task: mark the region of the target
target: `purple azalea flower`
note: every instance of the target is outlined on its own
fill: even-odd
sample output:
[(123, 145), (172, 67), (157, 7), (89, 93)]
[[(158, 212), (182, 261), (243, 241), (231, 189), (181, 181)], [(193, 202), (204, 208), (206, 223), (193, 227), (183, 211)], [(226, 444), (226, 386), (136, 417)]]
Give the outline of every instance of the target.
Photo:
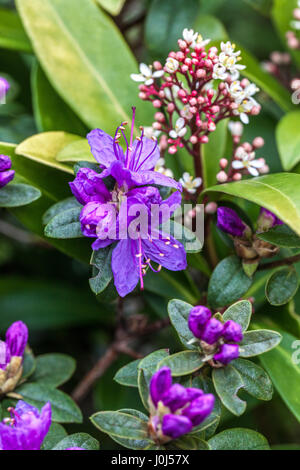
[(11, 325), (8, 329), (6, 333), (6, 338), (5, 342), (0, 340), (0, 369), (5, 370), (11, 361), (12, 357), (18, 357), (23, 358), (24, 353), (26, 345), (28, 341), (28, 329), (26, 325), (21, 321), (17, 321)]
[(246, 225), (234, 210), (230, 208), (226, 207), (219, 207), (217, 211), (217, 227), (222, 230), (222, 231), (231, 235), (234, 237), (242, 237), (247, 227)]
[(10, 88), (10, 84), (9, 83), (4, 77), (0, 77), (0, 100), (2, 101), (6, 96)]
[(238, 344), (243, 338), (243, 334), (242, 327), (237, 323), (231, 320), (224, 323), (224, 324), (215, 318), (211, 317), (211, 313), (210, 310), (203, 306), (197, 306), (191, 309), (188, 321), (189, 328), (195, 337), (201, 341), (200, 346), (204, 355), (208, 355), (208, 358), (212, 358), (216, 361), (224, 365), (226, 365), (239, 356), (239, 348)]
[(167, 367), (163, 367), (152, 376), (150, 383), (150, 393), (151, 415), (150, 422), (157, 436), (162, 438), (167, 443), (166, 439), (176, 439), (185, 434), (189, 433), (195, 425), (196, 427), (207, 418), (213, 409), (215, 400), (213, 394), (205, 394), (202, 390), (194, 388), (186, 388), (179, 384), (172, 384), (171, 370)]
[(9, 410), (11, 413), (11, 418), (5, 419), (0, 425), (0, 450), (40, 450), (43, 441), (49, 430), (51, 423), (51, 405), (49, 402), (42, 408), (41, 412), (36, 408), (22, 401), (17, 402), (16, 409), (10, 408)]
[[(117, 128), (114, 138), (107, 134), (103, 130), (97, 129), (90, 132), (87, 137), (93, 156), (103, 169), (101, 174), (101, 178), (112, 176), (117, 182), (120, 188), (124, 186), (127, 190), (137, 186), (154, 185), (173, 187), (181, 191), (183, 186), (174, 180), (158, 172), (154, 171), (155, 166), (160, 157), (160, 154), (157, 142), (145, 137), (143, 129), (141, 136), (133, 142), (133, 136), (135, 116), (135, 108), (133, 108), (133, 114), (130, 141), (128, 142), (124, 133), (126, 122)], [(122, 134), (126, 143), (126, 150), (124, 153), (119, 144), (119, 140)]]
[(275, 214), (268, 210), (264, 208), (260, 208), (260, 214), (257, 222), (258, 226), (258, 232), (270, 230), (272, 228), (278, 225), (282, 225), (284, 224)]
[(15, 171), (11, 169), (11, 165), (12, 165), (10, 157), (5, 155), (0, 155), (0, 188), (1, 188), (5, 186), (13, 179), (15, 175)]
[(98, 202), (103, 203), (110, 200), (110, 194), (103, 181), (100, 174), (93, 170), (89, 168), (81, 168), (78, 172), (74, 181), (69, 184), (74, 195), (78, 201), (80, 203), (84, 205), (90, 202)]

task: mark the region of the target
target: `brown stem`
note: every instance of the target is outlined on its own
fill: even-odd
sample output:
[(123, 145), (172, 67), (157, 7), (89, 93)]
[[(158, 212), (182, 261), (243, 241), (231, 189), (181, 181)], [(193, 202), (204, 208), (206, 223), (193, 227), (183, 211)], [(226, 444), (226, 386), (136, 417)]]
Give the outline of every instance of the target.
[(263, 264), (258, 267), (258, 270), (265, 270), (272, 269), (283, 266), (288, 266), (300, 261), (300, 254), (294, 256), (283, 259), (276, 261), (268, 263)]

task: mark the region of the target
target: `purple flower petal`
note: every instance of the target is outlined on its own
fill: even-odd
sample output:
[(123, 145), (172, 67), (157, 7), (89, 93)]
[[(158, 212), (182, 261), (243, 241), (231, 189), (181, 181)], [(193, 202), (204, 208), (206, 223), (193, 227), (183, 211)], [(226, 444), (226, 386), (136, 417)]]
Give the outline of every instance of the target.
[(117, 235), (117, 217), (118, 215), (117, 210), (114, 204), (104, 204), (96, 202), (90, 202), (83, 207), (80, 215), (81, 229), (83, 234), (87, 237), (96, 237), (102, 240), (110, 239), (111, 240), (116, 239)]
[(186, 388), (187, 395), (189, 403), (196, 399), (203, 395), (204, 394), (203, 390), (195, 388), (194, 388), (188, 387), (190, 388)]
[(7, 364), (9, 363), (10, 357), (7, 361), (7, 357), (10, 356), (10, 353), (7, 347), (6, 342), (0, 340), (0, 369), (5, 369)]
[(278, 225), (283, 225), (284, 223), (273, 213), (267, 209), (265, 208), (261, 208), (260, 210), (260, 214), (258, 220), (258, 229), (263, 231), (268, 230)]
[(219, 207), (217, 211), (217, 227), (223, 231), (235, 237), (242, 237), (246, 228), (246, 226), (242, 220), (234, 210), (230, 208), (226, 207)]
[(1, 154), (0, 157), (0, 172), (8, 170), (10, 170), (10, 169), (12, 165), (11, 158), (9, 156)]
[(12, 181), (15, 175), (15, 171), (13, 170), (7, 170), (9, 171), (0, 172), (0, 188), (2, 188), (7, 185), (10, 181)]
[(169, 437), (173, 439), (177, 439), (183, 435), (189, 433), (192, 429), (192, 424), (190, 420), (187, 416), (184, 416), (168, 414), (163, 416), (162, 425), (162, 430), (164, 435)]
[(163, 367), (152, 376), (150, 383), (150, 396), (155, 407), (158, 403), (171, 387), (172, 383), (171, 370), (167, 367)]
[(187, 393), (186, 388), (179, 384), (175, 384), (170, 387), (162, 398), (162, 402), (163, 402), (165, 406), (169, 407), (172, 412), (174, 412), (178, 409), (182, 408), (188, 401), (188, 397), (189, 398)]
[(111, 199), (110, 193), (106, 187), (104, 183), (100, 174), (91, 169), (87, 168), (81, 168), (78, 172), (73, 182), (69, 183), (72, 193), (81, 204), (85, 204), (92, 201), (105, 202)]
[(209, 415), (212, 411), (214, 407), (215, 399), (214, 395), (210, 394), (204, 394), (198, 398), (191, 403), (188, 407), (183, 410), (183, 414), (189, 418), (194, 426), (197, 426), (203, 422)]
[(239, 358), (239, 346), (235, 344), (223, 344), (220, 348), (219, 352), (218, 353), (214, 355), (214, 360), (218, 361), (225, 365), (226, 365), (235, 359)]
[(189, 328), (195, 337), (201, 339), (203, 331), (205, 325), (210, 319), (212, 315), (210, 310), (207, 307), (203, 306), (195, 306), (195, 307), (191, 309), (190, 314), (188, 320), (188, 324)]
[(153, 238), (152, 241), (146, 240), (142, 240), (142, 246), (145, 254), (147, 258), (148, 258), (169, 270), (174, 271), (178, 271), (186, 269), (187, 265), (186, 254), (185, 250), (182, 244), (172, 237), (156, 230), (152, 230), (152, 234)]
[(177, 182), (173, 179), (162, 174), (156, 171), (147, 170), (140, 173), (132, 172), (132, 181), (135, 186), (146, 185), (157, 185), (167, 187), (172, 187), (182, 192), (182, 187), (181, 183)]
[[(93, 129), (87, 136), (88, 141), (93, 155), (97, 162), (105, 168), (108, 168), (114, 161), (119, 159), (124, 162), (124, 156), (122, 148), (116, 143), (114, 148), (114, 139), (110, 135), (106, 134), (103, 130), (99, 129)], [(115, 153), (115, 149), (116, 149), (117, 154)]]
[(22, 357), (24, 353), (28, 340), (28, 329), (26, 325), (21, 321), (17, 321), (11, 325), (8, 329), (6, 333), (6, 343), (10, 351), (11, 356), (17, 356)]
[(231, 320), (228, 320), (224, 325), (223, 333), (222, 334), (225, 340), (231, 342), (238, 342), (242, 341), (243, 337), (243, 333), (242, 328), (239, 324)]
[(153, 170), (156, 164), (160, 157), (160, 151), (157, 143), (146, 137), (144, 135), (141, 141), (135, 140), (132, 147), (132, 151), (130, 164), (130, 168), (134, 171), (138, 171)]
[(114, 284), (120, 296), (124, 297), (132, 291), (134, 290), (139, 280), (139, 274), (138, 259), (136, 256), (138, 253), (138, 244), (137, 240), (125, 239), (119, 242), (112, 252), (112, 263), (111, 265), (114, 277)]
[(86, 449), (79, 447), (71, 447), (64, 450), (69, 451), (79, 451), (86, 450)]
[(211, 345), (218, 341), (218, 339), (222, 336), (223, 330), (223, 324), (218, 320), (214, 318), (211, 318), (205, 325), (202, 332), (201, 339), (206, 342), (206, 343)]

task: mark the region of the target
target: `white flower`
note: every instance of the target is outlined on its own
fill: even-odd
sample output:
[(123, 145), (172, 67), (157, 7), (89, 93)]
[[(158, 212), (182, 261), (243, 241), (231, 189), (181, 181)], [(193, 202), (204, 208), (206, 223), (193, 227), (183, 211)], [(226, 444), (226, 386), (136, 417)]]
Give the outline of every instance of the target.
[(239, 76), (239, 71), (243, 70), (247, 67), (238, 63), (239, 58), (233, 55), (228, 55), (223, 52), (219, 54), (219, 63), (225, 67), (225, 69), (229, 71), (233, 80), (236, 80)]
[(233, 56), (237, 57), (240, 55), (241, 51), (237, 51), (235, 52), (236, 45), (231, 43), (230, 41), (225, 42), (227, 43), (221, 42), (221, 51), (227, 55), (229, 56)]
[(211, 42), (211, 39), (206, 39), (204, 40), (201, 34), (198, 34), (198, 36), (195, 42), (195, 43), (192, 44), (191, 47), (195, 48), (195, 46), (198, 46), (203, 48)]
[(146, 126), (148, 127), (144, 127), (144, 133), (145, 137), (149, 138), (150, 140), (153, 137), (158, 137), (160, 135), (161, 131), (155, 129), (154, 130), (152, 126)]
[(162, 174), (171, 178), (173, 178), (173, 173), (171, 169), (165, 168), (165, 160), (162, 158), (160, 158), (157, 162), (155, 167), (155, 171), (156, 171)]
[(195, 194), (198, 188), (201, 186), (202, 182), (202, 178), (198, 177), (194, 179), (193, 178), (188, 172), (185, 172), (180, 180), (179, 180), (183, 187), (185, 189), (191, 194)]
[(234, 100), (235, 102), (240, 103), (245, 97), (244, 89), (242, 87), (240, 83), (240, 81), (234, 81), (229, 87), (226, 83), (227, 89), (230, 95)]
[(185, 105), (180, 112), (180, 115), (184, 118), (188, 120), (192, 119), (193, 115), (193, 113), (191, 113), (190, 109), (190, 105)]
[(178, 70), (179, 66), (179, 62), (175, 59), (171, 57), (168, 57), (168, 58), (165, 65), (165, 70), (169, 73), (171, 74), (176, 72)]
[(173, 139), (179, 138), (183, 137), (186, 133), (187, 132), (187, 128), (185, 126), (185, 119), (181, 118), (179, 118), (176, 122), (175, 127), (175, 131), (174, 129), (169, 132), (169, 136)]
[(193, 44), (197, 39), (199, 34), (192, 29), (187, 29), (186, 27), (183, 31), (182, 35), (185, 42), (189, 45)]
[(218, 63), (214, 65), (213, 71), (213, 75), (212, 75), (214, 79), (225, 80), (227, 80), (226, 79), (228, 75), (225, 66), (219, 63)]
[(150, 67), (143, 63), (141, 63), (139, 67), (140, 71), (140, 74), (132, 74), (130, 75), (131, 79), (137, 82), (143, 82), (146, 84), (145, 85), (149, 86), (154, 83), (154, 79), (157, 78), (162, 77), (164, 74), (164, 70), (157, 70), (153, 72), (153, 68), (150, 64)]
[(241, 122), (237, 121), (229, 121), (228, 126), (228, 128), (230, 132), (232, 135), (233, 136), (241, 137), (243, 133), (243, 126)]
[(293, 21), (292, 20), (290, 24), (291, 26), (291, 27), (297, 30), (300, 30), (300, 21), (294, 20)]
[(260, 160), (255, 160), (255, 152), (247, 153), (244, 149), (240, 148), (236, 153), (238, 160), (234, 160), (232, 163), (232, 167), (236, 170), (247, 170), (250, 175), (255, 176), (259, 176), (259, 172), (258, 170), (264, 166), (264, 163)]
[(250, 98), (254, 95), (259, 91), (259, 89), (254, 83), (250, 83), (244, 90), (244, 95), (246, 98)]

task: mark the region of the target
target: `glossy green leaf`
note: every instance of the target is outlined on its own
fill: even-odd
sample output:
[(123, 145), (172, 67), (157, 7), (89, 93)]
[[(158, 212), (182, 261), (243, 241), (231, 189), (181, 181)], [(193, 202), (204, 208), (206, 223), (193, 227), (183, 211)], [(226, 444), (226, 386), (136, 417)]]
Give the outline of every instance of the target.
[(52, 414), (52, 419), (54, 422), (67, 423), (82, 423), (82, 415), (80, 409), (70, 397), (61, 391), (51, 388), (47, 385), (34, 383), (29, 383), (20, 386), (16, 389), (16, 393), (20, 394), (26, 402), (40, 409), (49, 401), (51, 402)]
[(30, 42), (25, 32), (19, 17), (14, 11), (4, 8), (0, 8), (0, 48), (11, 49), (23, 52), (31, 52), (32, 50)]
[(247, 3), (262, 14), (267, 15), (270, 13), (270, 10), (272, 6), (273, 0), (243, 0)]
[(276, 271), (277, 272), (272, 273), (266, 284), (266, 296), (271, 305), (279, 306), (288, 303), (295, 295), (299, 287), (299, 278), (297, 273), (294, 267), (290, 266), (291, 267), (286, 267)]
[(76, 115), (60, 97), (52, 87), (40, 66), (37, 64), (32, 70), (32, 77), (31, 81), (32, 85), (33, 107), (35, 119), (39, 132), (56, 131), (62, 131), (76, 134), (84, 136), (87, 134), (87, 129)]
[(287, 226), (285, 225), (277, 225), (268, 231), (258, 234), (257, 233), (257, 237), (272, 244), (285, 248), (300, 248), (300, 237)]
[(96, 272), (95, 276), (89, 280), (90, 286), (92, 291), (97, 295), (102, 292), (107, 288), (111, 281), (113, 277), (111, 266), (111, 262), (112, 252), (114, 248), (114, 245), (111, 245), (103, 249), (93, 252), (91, 263), (94, 267)]
[(188, 327), (188, 318), (191, 310), (193, 306), (187, 303), (176, 299), (174, 299), (169, 302), (168, 307), (168, 311), (171, 322), (176, 331), (179, 336), (179, 338), (184, 346), (188, 349), (196, 349), (196, 344), (190, 344), (189, 342), (194, 339), (194, 336)]
[(114, 15), (118, 15), (121, 11), (123, 7), (126, 0), (96, 0), (103, 9), (107, 10), (110, 14)]
[(119, 384), (131, 387), (138, 387), (138, 381), (137, 383), (138, 373), (138, 367), (141, 360), (139, 359), (129, 363), (124, 366), (115, 374), (114, 379)]
[(194, 30), (200, 33), (204, 39), (208, 38), (212, 40), (226, 40), (228, 37), (228, 35), (225, 28), (219, 19), (213, 16), (207, 15), (200, 13), (195, 20), (193, 24)]
[(41, 449), (44, 450), (50, 450), (68, 435), (64, 428), (60, 424), (56, 423), (52, 423), (48, 433), (47, 434), (43, 442)]
[(141, 419), (135, 416), (125, 413), (117, 411), (104, 411), (93, 414), (90, 419), (95, 426), (103, 432), (120, 438), (142, 440), (148, 437), (147, 423)]
[(287, 114), (282, 118), (277, 127), (276, 132), (276, 136), (277, 144), (283, 168), (286, 171), (292, 170), (292, 169), (300, 160), (300, 139), (299, 135), (300, 117), (300, 111), (295, 111)]
[(33, 375), (30, 379), (31, 382), (36, 382), (53, 387), (57, 387), (68, 381), (73, 374), (75, 370), (76, 364), (75, 360), (71, 357), (63, 354), (54, 353), (38, 356), (36, 359), (36, 367)]
[(223, 317), (224, 322), (230, 320), (232, 320), (241, 325), (244, 333), (247, 330), (251, 319), (252, 313), (252, 304), (247, 300), (242, 300), (232, 305), (224, 312)]
[(181, 351), (181, 352), (168, 356), (162, 360), (159, 364), (159, 368), (166, 366), (170, 368), (172, 372), (172, 376), (176, 377), (179, 376), (189, 375), (195, 372), (201, 368), (205, 364), (202, 360), (199, 352), (187, 351)]
[(219, 185), (207, 189), (206, 192), (211, 192), (227, 194), (236, 197), (246, 199), (268, 209), (274, 213), (283, 221), (288, 225), (300, 236), (300, 194), (298, 190), (300, 183), (300, 175), (289, 173), (278, 173), (245, 180), (238, 182)]
[(239, 372), (231, 365), (228, 365), (225, 367), (213, 370), (212, 375), (213, 382), (217, 393), (221, 401), (225, 407), (235, 415), (239, 416), (243, 414), (246, 408), (246, 402), (240, 399), (237, 394), (241, 388), (243, 388), (244, 384), (243, 380)]
[(254, 431), (249, 429), (237, 428), (229, 429), (222, 432), (211, 438), (208, 442), (209, 446), (211, 450), (269, 450), (269, 444), (264, 436)]
[(0, 189), (0, 207), (11, 208), (23, 206), (31, 203), (35, 201), (41, 197), (41, 193), (38, 189), (26, 184), (11, 183), (6, 186)]
[[(136, 61), (113, 21), (97, 6), (94, 0), (34, 0), (25, 2), (17, 0), (17, 7), (25, 28), (31, 40), (33, 48), (49, 80), (59, 94), (89, 128), (99, 127), (112, 134), (120, 121), (130, 120), (131, 108), (138, 100), (136, 84), (131, 80), (130, 75), (136, 71)], [(138, 114), (138, 119), (141, 124), (147, 124), (147, 107), (140, 107)]]
[(65, 146), (56, 156), (56, 160), (62, 162), (73, 162), (88, 161), (95, 164), (95, 159), (92, 154), (87, 139), (80, 139), (82, 140), (75, 141)]
[(138, 383), (139, 393), (144, 406), (147, 410), (148, 408), (149, 385), (152, 376), (156, 371), (161, 360), (162, 360), (169, 355), (169, 351), (166, 349), (162, 349), (153, 352), (141, 360), (138, 367), (139, 370), (138, 375)]
[(238, 358), (232, 362), (232, 366), (238, 371), (242, 378), (243, 382), (243, 388), (251, 395), (258, 399), (267, 401), (272, 399), (273, 392), (273, 388), (272, 383), (267, 373), (259, 366), (253, 362), (244, 359)]
[(32, 352), (28, 346), (25, 351), (24, 359), (23, 361), (23, 365), (22, 380), (31, 377), (35, 370), (36, 366), (36, 360)]
[(219, 263), (215, 269), (210, 279), (208, 290), (208, 304), (214, 308), (222, 307), (230, 304), (241, 298), (245, 294), (252, 284), (252, 280), (245, 274), (242, 265), (241, 260), (235, 256), (231, 256), (226, 258)]
[(276, 347), (280, 342), (282, 338), (278, 332), (270, 330), (257, 330), (249, 331), (245, 333), (243, 339), (240, 343), (240, 357), (250, 357), (262, 354)]
[[(124, 447), (134, 450), (144, 450), (148, 449), (153, 446), (153, 441), (148, 438), (149, 439), (126, 439), (117, 437), (114, 435), (110, 435), (111, 438), (119, 444), (123, 446)], [(128, 408), (124, 409), (119, 410), (119, 411), (136, 417), (140, 419), (146, 423), (148, 423), (149, 417), (137, 410), (131, 409), (126, 409)]]
[(82, 207), (76, 207), (60, 213), (50, 220), (50, 221), (45, 228), (45, 236), (51, 238), (66, 239), (79, 238), (83, 237), (81, 229), (81, 225), (79, 219), (80, 214), (82, 210)]
[(73, 197), (69, 197), (69, 198), (63, 200), (55, 204), (48, 209), (43, 216), (43, 224), (46, 225), (56, 216), (62, 213), (71, 209), (82, 207), (77, 200)]
[(86, 450), (99, 450), (99, 442), (88, 434), (84, 433), (77, 433), (68, 436), (64, 438), (54, 446), (51, 450), (54, 450), (59, 451), (69, 449), (67, 448), (79, 447)]

